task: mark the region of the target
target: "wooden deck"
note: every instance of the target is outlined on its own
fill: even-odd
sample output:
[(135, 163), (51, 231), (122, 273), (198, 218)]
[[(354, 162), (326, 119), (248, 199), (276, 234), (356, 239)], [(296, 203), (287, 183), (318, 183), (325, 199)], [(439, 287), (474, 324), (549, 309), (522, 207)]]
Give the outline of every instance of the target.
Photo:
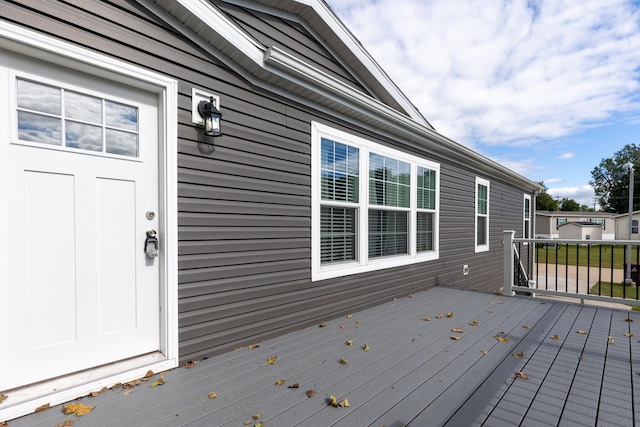
[[(253, 426), (260, 421), (265, 427), (286, 426), (466, 426), (473, 425), (502, 426), (522, 425), (631, 426), (640, 424), (640, 408), (632, 401), (640, 395), (640, 313), (524, 297), (507, 297), (440, 287), (344, 317), (327, 321), (326, 327), (312, 327), (260, 343), (257, 349), (244, 348), (196, 363), (192, 368), (181, 367), (164, 374), (164, 385), (149, 387), (160, 375), (129, 389), (115, 388), (75, 402), (96, 407), (86, 416), (64, 415), (59, 406), (9, 422), (9, 426), (53, 426), (66, 420), (75, 421), (77, 426)], [(339, 401), (346, 398), (351, 407), (334, 407), (327, 404), (332, 394)], [(528, 375), (528, 380), (516, 377), (517, 371)], [(308, 398), (305, 391), (313, 390), (318, 394)], [(275, 365), (266, 361), (275, 356)], [(277, 380), (285, 380), (284, 385), (276, 385)], [(509, 340), (501, 343), (496, 336)], [(251, 418), (260, 413), (259, 421)]]

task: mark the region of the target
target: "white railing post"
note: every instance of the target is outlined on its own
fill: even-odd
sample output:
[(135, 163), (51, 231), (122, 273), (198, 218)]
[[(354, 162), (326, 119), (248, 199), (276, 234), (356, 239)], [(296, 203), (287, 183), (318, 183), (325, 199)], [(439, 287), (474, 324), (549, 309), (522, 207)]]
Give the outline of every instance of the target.
[(504, 265), (503, 278), (503, 294), (507, 296), (514, 296), (512, 289), (514, 282), (514, 255), (513, 242), (515, 234), (515, 230), (505, 230), (503, 233), (503, 261)]

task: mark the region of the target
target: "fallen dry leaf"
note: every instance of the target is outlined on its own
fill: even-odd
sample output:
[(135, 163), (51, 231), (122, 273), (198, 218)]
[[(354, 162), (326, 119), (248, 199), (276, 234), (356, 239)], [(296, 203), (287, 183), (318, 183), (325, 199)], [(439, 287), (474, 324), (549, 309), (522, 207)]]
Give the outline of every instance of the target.
[(347, 327), (343, 325), (342, 326), (341, 324), (340, 329), (344, 329)]
[(353, 317), (351, 316), (353, 315), (349, 314), (345, 316), (347, 319), (351, 319)]
[(261, 422), (259, 422), (255, 424), (254, 427), (264, 427), (264, 424)]
[(341, 358), (340, 360), (339, 358), (339, 363), (342, 364), (346, 364), (349, 362), (346, 360)]
[(360, 320), (356, 320), (355, 322), (358, 326), (361, 322)]
[(132, 391), (134, 390), (129, 389), (131, 390), (127, 390), (123, 392), (123, 395), (126, 396), (134, 392)]
[(365, 343), (363, 347), (362, 347), (365, 352), (370, 350), (370, 349), (367, 343)]
[(261, 418), (261, 414), (257, 413), (258, 414), (255, 414), (251, 417), (255, 420), (257, 420)]
[(477, 291), (478, 289), (479, 288), (475, 287), (470, 290), (474, 291)]
[(587, 332), (583, 330), (577, 330), (577, 333), (580, 334), (586, 334)]
[(408, 297), (409, 298), (414, 298), (414, 295), (413, 294), (409, 294)]
[(530, 329), (530, 325), (526, 324), (521, 326), (526, 329)]
[(488, 309), (487, 312), (489, 313), (493, 313), (493, 310), (492, 309)]
[(450, 312), (448, 312), (444, 315), (447, 317), (453, 317), (454, 315), (454, 313)]
[(90, 393), (90, 396), (93, 397), (97, 397), (100, 393), (100, 391), (94, 391)]
[(2, 404), (2, 402), (8, 398), (8, 396), (4, 394), (0, 393), (0, 404)]
[(635, 335), (629, 332), (628, 332), (624, 334), (626, 335), (624, 336), (631, 337)]
[(276, 356), (272, 356), (268, 358), (265, 363), (260, 366), (264, 366), (270, 364), (276, 364), (277, 358)]
[(186, 369), (190, 369), (194, 367), (196, 363), (197, 362), (193, 361), (190, 360), (186, 362), (184, 366)]
[(248, 425), (252, 423), (253, 423), (253, 419), (247, 419), (249, 420), (245, 420), (243, 423), (243, 425)]
[(122, 384), (122, 387), (126, 389), (134, 387), (140, 384), (141, 383), (141, 379), (138, 379)]
[(632, 322), (634, 320), (630, 318), (625, 318), (624, 321), (628, 322)]
[(259, 347), (259, 344), (252, 344), (247, 347), (249, 349), (247, 350), (252, 350)]
[(502, 304), (505, 302), (503, 301), (498, 301), (498, 304)]
[(327, 326), (327, 324), (326, 323), (322, 323), (318, 326), (322, 328)]
[(281, 386), (285, 384), (285, 380), (283, 379), (279, 379), (281, 380), (277, 380), (276, 383), (277, 386)]
[(156, 387), (164, 384), (165, 383), (164, 379), (164, 375), (161, 375), (157, 380), (150, 384), (150, 387)]
[(339, 407), (350, 407), (350, 405), (347, 399), (346, 398), (337, 403)]
[(478, 326), (479, 324), (477, 320), (473, 320), (473, 321), (469, 323), (469, 325), (474, 326)]
[(50, 403), (46, 403), (36, 408), (34, 412), (40, 412), (42, 411), (50, 408)]
[(425, 321), (429, 321), (432, 319), (429, 317), (424, 317), (422, 318), (421, 319), (421, 320)]
[(507, 337), (503, 337), (499, 335), (496, 335), (495, 337), (499, 342), (504, 343), (508, 342), (509, 340), (509, 338)]
[(444, 317), (442, 314), (439, 314), (435, 317), (439, 319), (440, 319)]
[(516, 377), (526, 380), (529, 378), (527, 374), (521, 371), (520, 372), (516, 372)]
[(513, 353), (513, 357), (517, 359), (522, 359), (524, 356), (524, 352), (519, 352), (521, 353)]
[(89, 413), (93, 410), (95, 406), (90, 406), (82, 404), (69, 404), (63, 406), (63, 414), (76, 414), (78, 417), (83, 416)]
[(208, 395), (208, 399), (213, 399), (217, 397), (217, 393), (213, 392), (210, 392)]
[(346, 345), (351, 346), (353, 344), (353, 340), (349, 340), (345, 342)]
[(452, 332), (457, 333), (464, 333), (464, 330), (463, 330), (459, 328), (456, 328), (452, 329)]
[(314, 390), (307, 390), (305, 393), (309, 398), (314, 396), (318, 393)]
[[(71, 420), (64, 420), (63, 422), (56, 424), (56, 426), (54, 427), (70, 427), (74, 425), (75, 421)], [(9, 425), (1, 423), (0, 422), (0, 427), (6, 427)]]
[(451, 339), (454, 340), (460, 340), (460, 337), (459, 337), (455, 335), (451, 335)]
[(492, 305), (495, 303), (492, 301), (488, 303), (491, 305)]
[(614, 344), (615, 342), (614, 337), (610, 336), (608, 337), (609, 339), (608, 344)]
[(144, 377), (141, 379), (146, 380), (147, 380), (155, 375), (153, 371), (152, 370), (148, 370)]
[(484, 356), (485, 355), (489, 352), (485, 350), (481, 350), (481, 352)]
[(295, 383), (293, 384), (288, 386), (288, 388), (293, 389), (298, 389), (299, 387), (299, 383)]
[(560, 337), (557, 335), (555, 335), (551, 337), (552, 339), (558, 341), (556, 340), (560, 340)]
[(337, 407), (338, 405), (337, 400), (335, 396), (331, 395), (329, 399), (329, 400), (328, 404), (332, 406)]

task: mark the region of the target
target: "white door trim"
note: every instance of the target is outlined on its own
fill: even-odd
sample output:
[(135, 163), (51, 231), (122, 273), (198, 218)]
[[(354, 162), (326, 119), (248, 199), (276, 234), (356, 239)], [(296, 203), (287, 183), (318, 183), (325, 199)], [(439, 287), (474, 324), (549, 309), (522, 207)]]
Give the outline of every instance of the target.
[[(0, 20), (0, 47), (24, 55), (33, 57), (80, 71), (137, 87), (157, 94), (159, 109), (159, 157), (160, 207), (162, 213), (159, 218), (161, 231), (160, 244), (164, 257), (160, 265), (160, 352), (132, 359), (103, 368), (92, 369), (55, 380), (55, 387), (38, 385), (21, 390), (20, 397), (10, 397), (0, 405), (0, 420), (12, 419), (33, 412), (35, 408), (46, 403), (53, 405), (65, 402), (119, 382), (126, 382), (144, 376), (148, 369), (157, 372), (178, 366), (178, 334), (177, 219), (177, 104), (178, 82), (174, 79), (60, 40)], [(0, 117), (0, 122), (5, 124), (9, 117)]]

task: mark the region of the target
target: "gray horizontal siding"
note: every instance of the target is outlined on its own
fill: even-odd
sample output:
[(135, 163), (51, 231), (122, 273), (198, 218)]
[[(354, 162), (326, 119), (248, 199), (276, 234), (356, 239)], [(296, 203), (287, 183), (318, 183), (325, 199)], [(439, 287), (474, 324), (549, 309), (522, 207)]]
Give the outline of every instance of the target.
[(361, 91), (365, 91), (355, 78), (347, 72), (325, 48), (300, 24), (251, 9), (240, 7), (218, 0), (212, 1), (237, 24), (253, 37), (266, 47), (276, 46), (288, 51), (342, 82)]
[[(387, 141), (301, 105), (271, 95), (252, 86), (174, 32), (131, 1), (97, 2), (78, 1), (70, 2), (43, 2), (38, 11), (2, 0), (2, 18), (77, 43), (179, 80), (178, 142), (179, 332), (181, 359), (197, 359), (324, 320), (437, 285), (497, 290), (502, 273), (502, 229), (521, 229), (522, 192), (486, 176), (491, 181), (490, 252), (475, 254), (473, 248), (475, 173), (461, 165), (450, 164), (426, 152), (412, 149), (411, 153), (441, 163), (440, 260), (311, 283), (311, 230), (310, 121), (316, 120), (379, 143), (401, 148), (403, 141)], [(207, 90), (220, 95), (224, 136), (212, 140), (213, 146), (201, 145), (202, 131), (191, 123), (191, 87)], [(264, 19), (261, 30), (276, 41), (295, 36), (300, 28), (282, 20)], [(305, 42), (306, 54), (320, 62), (319, 46)], [(469, 276), (461, 274), (464, 263), (470, 266)], [(252, 25), (258, 25), (256, 14), (252, 13)], [(234, 8), (238, 16), (247, 12)]]

